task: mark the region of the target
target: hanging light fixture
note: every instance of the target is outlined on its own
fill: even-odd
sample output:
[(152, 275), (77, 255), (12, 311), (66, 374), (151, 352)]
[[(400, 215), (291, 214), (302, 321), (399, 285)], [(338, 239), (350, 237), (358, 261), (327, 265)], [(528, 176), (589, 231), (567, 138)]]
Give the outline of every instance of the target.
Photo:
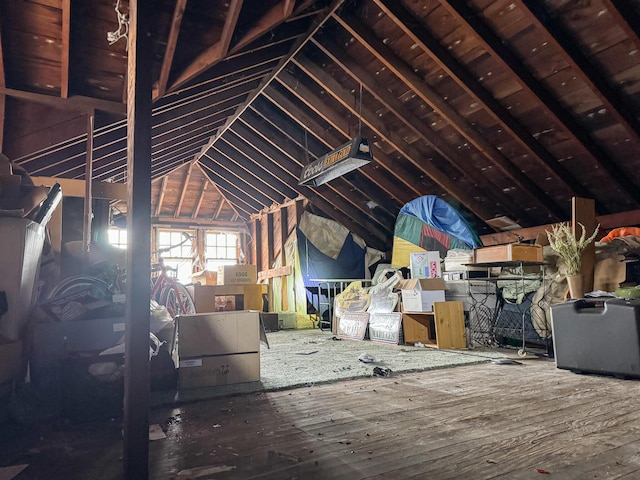
[[(360, 110), (358, 134), (355, 138), (336, 149), (328, 153), (311, 163), (308, 163), (302, 170), (299, 182), (299, 185), (310, 186), (319, 186), (347, 173), (367, 164), (373, 160), (372, 154), (368, 139), (361, 136), (362, 83), (360, 85)], [(306, 140), (306, 129), (305, 131), (305, 142)]]
[(337, 149), (326, 154), (303, 168), (300, 179), (299, 185), (312, 186), (318, 186), (345, 174), (362, 166), (373, 160), (371, 150), (367, 138), (358, 136), (343, 145)]

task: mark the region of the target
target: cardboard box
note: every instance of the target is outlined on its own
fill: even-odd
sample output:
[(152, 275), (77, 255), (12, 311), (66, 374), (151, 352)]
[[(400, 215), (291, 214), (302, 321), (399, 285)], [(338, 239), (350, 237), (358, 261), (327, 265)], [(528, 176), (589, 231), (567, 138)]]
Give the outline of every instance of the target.
[(10, 382), (15, 379), (21, 374), (23, 362), (22, 361), (23, 345), (21, 341), (4, 344), (0, 344), (0, 385)]
[(205, 271), (198, 272), (191, 275), (191, 280), (193, 284), (198, 283), (201, 285), (217, 285), (217, 272), (213, 272), (208, 270), (203, 270)]
[(188, 286), (187, 288), (193, 299), (196, 310), (196, 313), (204, 313), (235, 310), (263, 310), (263, 294), (267, 294), (267, 285), (257, 284), (249, 284), (241, 285), (196, 285)]
[(228, 265), (226, 266), (222, 266), (218, 268), (217, 277), (217, 284), (222, 285), (249, 284), (257, 284), (257, 269), (256, 265)]
[(399, 287), (402, 293), (402, 311), (413, 312), (429, 312), (433, 311), (433, 304), (436, 302), (444, 302), (446, 285), (442, 278), (432, 278), (428, 279), (413, 279), (401, 281)]
[(185, 389), (217, 386), (248, 382), (260, 381), (260, 353), (244, 353), (227, 355), (195, 357), (181, 360), (179, 364), (178, 377), (178, 389)]
[(0, 317), (0, 334), (13, 341), (19, 340), (24, 332), (35, 298), (35, 285), (38, 274), (45, 235), (45, 230), (42, 225), (26, 219), (9, 217), (0, 217), (0, 291), (6, 292), (8, 306), (8, 312)]
[(413, 279), (430, 278), (437, 278), (441, 277), (441, 269), (439, 252), (435, 251), (427, 251), (423, 252), (410, 252), (410, 266), (411, 276)]
[(543, 260), (543, 255), (542, 246), (538, 245), (524, 244), (508, 244), (504, 245), (499, 245), (495, 246), (478, 248), (474, 250), (474, 263), (494, 263), (518, 261), (527, 262), (536, 262), (541, 263)]
[(178, 316), (178, 346), (180, 361), (186, 358), (202, 357), (212, 355), (219, 355), (254, 352), (260, 352), (260, 335), (259, 312), (255, 311), (230, 311), (228, 312), (220, 312)]

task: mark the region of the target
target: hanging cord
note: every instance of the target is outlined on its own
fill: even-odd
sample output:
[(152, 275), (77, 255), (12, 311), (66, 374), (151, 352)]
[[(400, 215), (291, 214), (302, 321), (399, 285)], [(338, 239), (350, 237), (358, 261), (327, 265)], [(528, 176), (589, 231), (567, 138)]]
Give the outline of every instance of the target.
[(118, 24), (118, 29), (111, 32), (107, 32), (107, 39), (110, 45), (112, 45), (122, 38), (125, 38), (127, 41), (127, 51), (128, 49), (128, 39), (129, 19), (127, 14), (120, 12), (120, 0), (116, 0), (115, 11), (117, 16)]

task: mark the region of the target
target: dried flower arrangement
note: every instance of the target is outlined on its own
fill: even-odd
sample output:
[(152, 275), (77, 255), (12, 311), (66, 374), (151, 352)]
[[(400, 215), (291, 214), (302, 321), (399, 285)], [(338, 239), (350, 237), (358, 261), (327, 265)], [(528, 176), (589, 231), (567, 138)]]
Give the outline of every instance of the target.
[(581, 256), (582, 252), (595, 238), (599, 230), (599, 223), (592, 234), (587, 239), (586, 234), (586, 229), (582, 223), (578, 223), (582, 230), (581, 236), (577, 239), (574, 234), (569, 223), (561, 223), (552, 226), (552, 232), (547, 231), (547, 236), (551, 247), (565, 263), (567, 271), (567, 276), (572, 276), (580, 273), (581, 265)]

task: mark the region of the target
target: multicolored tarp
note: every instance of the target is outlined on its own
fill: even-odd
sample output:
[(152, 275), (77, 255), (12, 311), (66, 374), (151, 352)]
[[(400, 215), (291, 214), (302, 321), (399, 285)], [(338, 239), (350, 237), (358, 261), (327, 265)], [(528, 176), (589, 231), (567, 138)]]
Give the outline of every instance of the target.
[(404, 205), (398, 215), (394, 231), (394, 241), (392, 255), (392, 264), (399, 266), (408, 266), (411, 252), (423, 250), (430, 251), (439, 251), (441, 258), (445, 257), (448, 250), (455, 249), (472, 249), (482, 246), (482, 242), (476, 233), (458, 211), (443, 200), (433, 195), (428, 195), (413, 200)]

